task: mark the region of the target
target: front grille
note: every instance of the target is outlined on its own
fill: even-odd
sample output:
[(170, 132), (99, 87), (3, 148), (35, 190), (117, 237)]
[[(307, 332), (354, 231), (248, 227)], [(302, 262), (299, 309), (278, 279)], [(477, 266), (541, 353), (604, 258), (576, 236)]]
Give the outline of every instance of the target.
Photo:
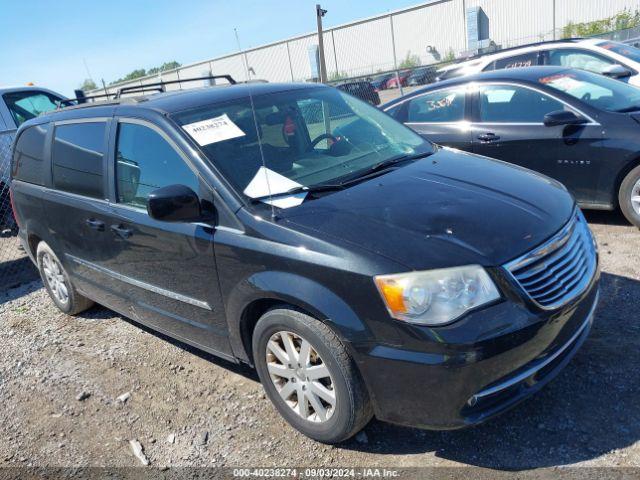
[(546, 309), (557, 308), (569, 302), (585, 290), (589, 284), (597, 268), (597, 254), (594, 240), (587, 224), (581, 212), (577, 210), (565, 227), (544, 244), (504, 266), (513, 276), (530, 298), (539, 306)]

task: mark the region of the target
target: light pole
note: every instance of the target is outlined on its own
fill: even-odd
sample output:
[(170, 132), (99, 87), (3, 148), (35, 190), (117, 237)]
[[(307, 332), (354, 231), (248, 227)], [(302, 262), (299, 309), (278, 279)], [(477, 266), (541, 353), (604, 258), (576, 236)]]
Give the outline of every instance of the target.
[(328, 11), (321, 8), (320, 4), (317, 4), (316, 7), (317, 24), (318, 36), (319, 58), (320, 63), (319, 67), (319, 79), (321, 83), (327, 83), (327, 76), (325, 59), (324, 50), (323, 35), (322, 18)]

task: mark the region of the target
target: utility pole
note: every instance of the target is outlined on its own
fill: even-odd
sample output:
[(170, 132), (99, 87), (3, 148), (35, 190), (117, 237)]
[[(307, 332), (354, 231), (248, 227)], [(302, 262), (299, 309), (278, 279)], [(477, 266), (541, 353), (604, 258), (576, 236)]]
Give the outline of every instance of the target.
[(319, 3), (316, 6), (317, 25), (318, 35), (319, 57), (320, 64), (319, 67), (319, 79), (321, 83), (327, 83), (327, 76), (325, 59), (324, 50), (323, 35), (322, 18), (327, 12), (327, 10), (323, 10)]

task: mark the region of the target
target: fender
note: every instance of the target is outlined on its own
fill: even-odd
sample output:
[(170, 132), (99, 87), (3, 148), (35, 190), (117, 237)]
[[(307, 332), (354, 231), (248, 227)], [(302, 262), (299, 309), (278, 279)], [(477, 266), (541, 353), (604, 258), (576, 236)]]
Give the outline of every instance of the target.
[(253, 275), (238, 284), (234, 290), (229, 293), (226, 308), (226, 314), (229, 327), (229, 338), (233, 352), (238, 358), (249, 362), (250, 354), (247, 350), (243, 341), (242, 322), (245, 310), (254, 302), (265, 299), (283, 302), (302, 309), (329, 325), (339, 338), (349, 343), (365, 343), (373, 340), (372, 332), (360, 319), (348, 304), (333, 292), (317, 282), (301, 275), (279, 271), (264, 271)]

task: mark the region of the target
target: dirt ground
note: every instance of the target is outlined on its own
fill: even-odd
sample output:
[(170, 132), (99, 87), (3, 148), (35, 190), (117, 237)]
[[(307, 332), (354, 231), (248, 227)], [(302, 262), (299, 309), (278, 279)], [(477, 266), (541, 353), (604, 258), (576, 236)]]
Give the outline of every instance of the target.
[(313, 442), (291, 429), (270, 405), (253, 371), (199, 352), (147, 330), (104, 308), (96, 307), (74, 319), (58, 312), (37, 280), (0, 295), (0, 466), (139, 466), (143, 464), (133, 455), (129, 440), (139, 441), (152, 467), (193, 466), (310, 466), (321, 467), (372, 466), (401, 468), (419, 466), (471, 466), (502, 470), (524, 470), (558, 466), (640, 467), (640, 232), (615, 213), (592, 213), (587, 215), (601, 247), (602, 295), (593, 330), (581, 350), (556, 380), (532, 399), (487, 424), (462, 431), (434, 432), (394, 426), (373, 420), (359, 437), (334, 448)]

